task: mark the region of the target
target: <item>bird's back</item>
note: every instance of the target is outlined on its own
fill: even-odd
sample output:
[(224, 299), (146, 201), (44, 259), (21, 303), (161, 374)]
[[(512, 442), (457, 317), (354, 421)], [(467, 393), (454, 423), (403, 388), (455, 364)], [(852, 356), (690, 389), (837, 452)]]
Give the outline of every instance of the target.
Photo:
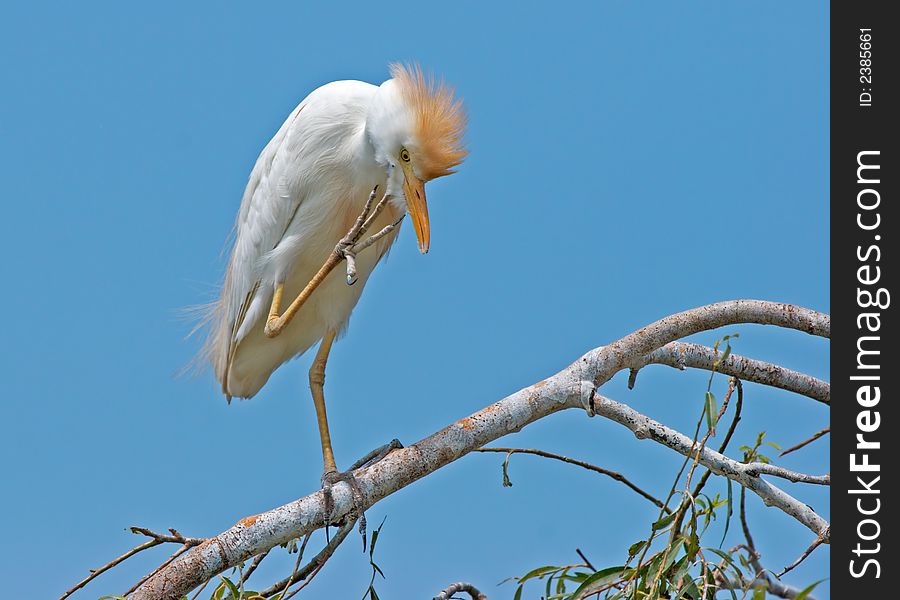
[[(365, 139), (366, 108), (378, 87), (358, 81), (338, 81), (318, 88), (298, 105), (261, 153), (251, 173), (235, 226), (235, 238), (220, 298), (214, 306), (206, 351), (226, 396), (250, 397), (255, 394), (278, 365), (311, 347), (327, 330), (343, 328), (371, 271), (395, 238), (389, 235), (359, 262), (360, 282), (349, 288), (339, 272), (333, 272), (310, 298), (283, 334), (272, 340), (264, 336), (263, 327), (276, 281), (285, 281), (285, 299), (288, 303), (302, 289), (352, 224), (371, 188), (385, 178), (368, 155), (371, 150)], [(399, 216), (391, 209), (382, 216), (383, 225)]]

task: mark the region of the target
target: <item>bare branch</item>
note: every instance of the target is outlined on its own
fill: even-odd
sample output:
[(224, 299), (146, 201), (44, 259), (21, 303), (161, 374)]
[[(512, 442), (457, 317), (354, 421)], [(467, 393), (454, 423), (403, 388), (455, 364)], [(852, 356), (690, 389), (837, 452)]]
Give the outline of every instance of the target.
[(259, 594), (267, 597), (286, 589), (295, 583), (304, 580), (320, 569), (334, 553), (347, 536), (352, 531), (357, 519), (352, 519), (343, 525), (325, 547), (302, 568), (295, 568), (294, 572), (288, 577), (274, 584)]
[[(382, 460), (353, 473), (363, 495), (363, 508), (373, 504), (402, 488), (480, 447), (560, 410), (582, 408), (591, 413), (595, 410), (595, 390), (621, 370), (639, 366), (645, 355), (679, 338), (713, 328), (741, 323), (769, 324), (827, 337), (830, 332), (830, 319), (827, 315), (792, 305), (753, 300), (736, 300), (689, 310), (656, 322), (605, 347), (592, 350), (554, 376), (515, 393), (443, 429), (411, 446), (393, 451)], [(345, 481), (332, 486), (333, 511), (326, 511), (324, 493), (319, 490), (305, 497), (264, 513), (243, 519), (231, 528), (185, 553), (140, 586), (133, 596), (134, 600), (175, 599), (223, 571), (271, 548), (322, 527), (328, 517), (338, 521), (354, 509), (351, 489)], [(819, 535), (828, 524), (806, 506), (747, 470), (755, 465), (738, 464), (707, 448), (700, 457), (717, 473), (733, 478), (804, 524)], [(612, 401), (600, 401), (604, 410), (612, 410)]]
[(167, 566), (187, 549), (206, 541), (201, 538), (186, 538), (174, 529), (170, 530), (172, 535), (159, 534), (141, 527), (131, 527), (130, 530), (134, 533), (144, 535), (153, 539), (135, 547), (99, 568), (90, 571), (90, 575), (65, 592), (59, 599), (64, 600), (86, 585), (101, 574), (116, 566), (131, 557), (143, 551), (167, 542), (175, 542), (183, 544), (182, 548), (175, 553), (161, 565), (151, 573), (143, 578), (130, 590), (126, 594), (130, 593), (142, 583)]
[(271, 549), (256, 556), (246, 570), (244, 570), (238, 583), (241, 585), (245, 584), (261, 563), (270, 554)]
[(681, 369), (687, 367), (708, 370), (712, 370), (715, 363), (717, 372), (736, 377), (740, 379), (779, 388), (812, 398), (825, 404), (830, 404), (830, 386), (828, 382), (773, 364), (733, 354), (716, 364), (722, 355), (711, 348), (693, 343), (673, 342), (646, 355), (637, 369), (648, 364), (659, 364)]
[[(761, 586), (769, 594), (776, 597), (790, 600), (795, 598), (803, 591), (799, 589), (785, 584), (771, 577), (760, 576), (755, 579), (750, 581), (742, 577), (739, 579), (727, 578), (721, 577), (718, 582), (719, 589), (730, 589), (748, 591)], [(804, 600), (816, 600), (813, 596), (807, 595)]]
[[(766, 505), (779, 508), (802, 523), (819, 536), (828, 536), (828, 523), (811, 508), (759, 477), (763, 473), (784, 477), (796, 481), (810, 476), (802, 476), (774, 466), (761, 463), (742, 464), (711, 449), (703, 447), (696, 460), (715, 473), (738, 482), (761, 497)], [(597, 394), (594, 403), (596, 413), (606, 417), (630, 429), (638, 439), (650, 439), (666, 446), (685, 456), (693, 456), (696, 445), (692, 439), (681, 433), (647, 417), (628, 406)]]
[(488, 600), (486, 595), (481, 592), (472, 584), (464, 582), (457, 582), (449, 586), (437, 595), (433, 600), (450, 600), (457, 592), (464, 592), (470, 595), (473, 600)]
[(787, 573), (795, 568), (800, 564), (818, 547), (824, 543), (829, 543), (830, 529), (829, 527), (826, 531), (819, 535), (807, 549), (792, 563), (788, 566), (784, 568), (782, 572), (778, 576), (779, 578), (784, 576)]
[(90, 575), (65, 592), (59, 599), (64, 600), (76, 591), (82, 588), (99, 575), (138, 553), (163, 543), (156, 540), (151, 540), (132, 549), (101, 567), (97, 569), (91, 570)]
[(190, 548), (190, 545), (185, 544), (180, 547), (155, 569), (143, 577), (124, 593), (123, 596), (127, 596), (133, 592), (148, 579), (167, 566), (174, 560)]
[(556, 460), (581, 467), (585, 469), (605, 475), (622, 483), (660, 508), (666, 508), (661, 501), (633, 483), (621, 474), (587, 462), (548, 452), (537, 449), (523, 448), (489, 447), (475, 449), (474, 451), (484, 453), (528, 454), (550, 459)]
[[(773, 325), (806, 332), (821, 337), (830, 337), (830, 319), (828, 315), (797, 306), (756, 300), (736, 300), (713, 304), (685, 311), (659, 320), (625, 337), (602, 349), (604, 359), (613, 361), (615, 367), (612, 374), (624, 368), (640, 368), (643, 356), (678, 339), (704, 331), (738, 323)], [(600, 368), (594, 381), (598, 387), (610, 377), (604, 377), (608, 369)]]
[(803, 448), (807, 445), (824, 436), (830, 433), (830, 427), (826, 427), (812, 435), (811, 437), (783, 451), (779, 456), (782, 457), (788, 454)]

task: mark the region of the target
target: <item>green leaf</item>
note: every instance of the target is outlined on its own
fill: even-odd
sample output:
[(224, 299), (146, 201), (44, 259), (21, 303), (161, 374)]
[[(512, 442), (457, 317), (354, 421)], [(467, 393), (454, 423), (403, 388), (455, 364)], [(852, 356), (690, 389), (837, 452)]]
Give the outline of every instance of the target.
[(708, 429), (715, 435), (715, 429), (717, 422), (718, 414), (718, 410), (715, 395), (708, 390), (705, 395), (705, 409), (707, 420)]
[(560, 567), (556, 566), (542, 566), (544, 567), (539, 567), (527, 573), (519, 579), (520, 585), (530, 579), (537, 577), (541, 577), (544, 575), (560, 570)]
[(648, 541), (646, 540), (641, 540), (631, 545), (628, 549), (628, 554), (629, 558), (636, 556), (638, 552), (639, 552), (647, 545)]
[(825, 580), (824, 579), (818, 581), (803, 589), (800, 593), (795, 596), (795, 600), (803, 600), (808, 597), (811, 592), (821, 583)]
[(587, 590), (601, 587), (619, 579), (631, 571), (631, 569), (627, 569), (623, 566), (605, 568), (596, 572), (587, 578), (573, 593), (573, 597), (578, 598), (581, 594)]
[(687, 585), (682, 588), (680, 592), (673, 600), (680, 600), (684, 598), (690, 598), (693, 600), (700, 600), (701, 594), (693, 579)]
[(220, 576), (220, 578), (228, 589), (230, 596), (236, 600), (240, 600), (241, 594), (238, 588), (231, 580), (224, 576)]
[(370, 562), (372, 561), (377, 541), (383, 526), (386, 520), (386, 515), (378, 527), (372, 534), (372, 538), (371, 543), (369, 549)]
[(667, 572), (674, 563), (677, 557), (679, 551), (684, 542), (684, 537), (679, 537), (668, 550), (665, 561), (663, 564), (660, 572), (664, 574)]
[(721, 364), (725, 362), (730, 355), (731, 353), (732, 348), (731, 348), (730, 344), (726, 344), (726, 347), (721, 357), (717, 360), (717, 364)]
[(524, 587), (520, 584), (517, 588), (515, 593), (514, 596), (513, 600), (521, 600), (522, 592)]
[(696, 533), (696, 527), (692, 531), (684, 536), (686, 556), (691, 560), (697, 555), (700, 547), (700, 541)]
[(662, 529), (672, 523), (676, 516), (677, 510), (664, 516), (660, 519), (652, 524), (652, 530), (657, 531)]
[(724, 544), (728, 531), (731, 518), (733, 514), (732, 480), (730, 478), (726, 478), (727, 484), (727, 504), (728, 510), (726, 518), (724, 531), (719, 545), (720, 547)]

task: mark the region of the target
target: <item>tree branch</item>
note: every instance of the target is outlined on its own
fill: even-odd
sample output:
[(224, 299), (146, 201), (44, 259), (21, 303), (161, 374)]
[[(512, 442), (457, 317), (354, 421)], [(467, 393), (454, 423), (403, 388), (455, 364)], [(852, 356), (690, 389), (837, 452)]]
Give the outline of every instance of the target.
[(544, 451), (538, 449), (524, 448), (490, 447), (476, 448), (474, 452), (487, 453), (506, 453), (507, 455), (518, 454), (528, 454), (559, 461), (581, 467), (585, 469), (605, 475), (624, 484), (640, 495), (654, 504), (659, 508), (665, 508), (662, 501), (640, 488), (618, 472), (609, 470), (587, 462), (557, 454)]
[[(736, 481), (759, 496), (767, 506), (776, 506), (809, 528), (812, 532), (828, 541), (829, 524), (808, 506), (760, 478), (761, 473), (779, 476), (795, 481), (817, 478), (788, 472), (787, 470), (762, 463), (741, 463), (725, 456), (707, 447), (703, 447), (698, 459), (701, 464), (715, 473)], [(650, 439), (666, 446), (685, 456), (694, 456), (697, 446), (691, 438), (654, 420), (647, 417), (627, 406), (597, 394), (595, 404), (596, 412), (630, 429), (638, 439)], [(775, 468), (763, 469), (763, 465)]]
[(457, 582), (449, 586), (432, 599), (435, 600), (449, 600), (458, 592), (464, 592), (470, 595), (473, 600), (488, 600), (486, 595), (479, 591), (475, 586), (470, 583), (462, 582)]
[[(591, 414), (595, 409), (595, 390), (621, 370), (639, 366), (645, 355), (679, 338), (709, 329), (741, 323), (769, 324), (827, 337), (830, 331), (829, 315), (792, 305), (753, 300), (737, 300), (697, 308), (662, 319), (605, 347), (589, 352), (554, 376), (515, 393), (443, 429), (411, 446), (393, 451), (382, 460), (353, 473), (363, 494), (364, 507), (370, 506), (402, 488), (480, 447), (546, 416), (565, 409), (584, 408)], [(217, 574), (273, 547), (322, 527), (328, 516), (323, 491), (319, 491), (264, 513), (243, 519), (234, 526), (183, 554), (140, 586), (133, 596), (134, 600), (177, 599)], [(739, 481), (771, 504), (778, 506), (819, 535), (828, 524), (806, 506), (748, 471), (746, 467), (706, 448), (701, 457), (715, 471)], [(332, 487), (333, 508), (331, 519), (340, 520), (354, 508), (350, 486), (340, 481)], [(624, 413), (613, 409), (612, 401), (604, 400), (599, 403), (604, 411)], [(657, 431), (665, 435), (665, 430), (655, 428), (647, 432)], [(638, 418), (632, 410), (628, 417)]]
[(167, 566), (187, 549), (200, 544), (205, 540), (201, 538), (186, 538), (173, 528), (170, 535), (156, 533), (148, 529), (139, 527), (131, 527), (130, 529), (133, 533), (143, 535), (152, 539), (131, 549), (98, 569), (91, 570), (90, 575), (68, 590), (59, 599), (64, 600), (83, 587), (98, 576), (135, 555), (143, 551), (164, 543), (170, 542), (182, 544), (182, 548), (177, 551), (159, 567), (139, 581), (128, 593)]
[(273, 584), (259, 594), (267, 597), (282, 592), (295, 583), (303, 580), (315, 573), (328, 561), (356, 524), (356, 519), (352, 519), (339, 528), (335, 535), (328, 542), (324, 548), (303, 567), (298, 567), (302, 556), (302, 550), (298, 558), (297, 565), (293, 572), (286, 578)]
[[(732, 354), (715, 366), (717, 372), (744, 380), (782, 389), (806, 396), (826, 404), (830, 404), (830, 384), (814, 377), (773, 364), (737, 355)], [(680, 342), (672, 342), (646, 355), (638, 369), (648, 364), (660, 364), (683, 370), (686, 367), (711, 370), (721, 355), (711, 348), (697, 344)]]
[(810, 437), (803, 441), (781, 452), (779, 455), (781, 457), (801, 449), (807, 445), (824, 436), (830, 433), (830, 426), (817, 432)]
[(468, 594), (472, 597), (472, 600), (487, 600), (487, 596), (483, 594), (473, 585), (464, 581), (462, 581), (451, 584), (433, 599), (436, 600), (450, 600), (456, 592), (464, 592)]

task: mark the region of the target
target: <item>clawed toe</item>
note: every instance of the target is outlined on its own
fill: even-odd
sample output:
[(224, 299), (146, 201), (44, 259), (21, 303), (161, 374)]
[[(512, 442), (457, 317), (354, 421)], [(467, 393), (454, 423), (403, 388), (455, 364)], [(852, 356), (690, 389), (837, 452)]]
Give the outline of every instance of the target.
[(325, 519), (326, 525), (336, 524), (333, 519), (335, 506), (331, 488), (339, 482), (346, 482), (350, 489), (353, 506), (351, 515), (359, 520), (359, 530), (363, 540), (363, 549), (367, 547), (365, 507), (365, 497), (358, 481), (354, 475), (355, 471), (379, 462), (394, 450), (404, 448), (401, 442), (394, 438), (391, 442), (370, 452), (358, 460), (346, 471), (329, 470), (323, 473), (321, 480), (325, 498)]

